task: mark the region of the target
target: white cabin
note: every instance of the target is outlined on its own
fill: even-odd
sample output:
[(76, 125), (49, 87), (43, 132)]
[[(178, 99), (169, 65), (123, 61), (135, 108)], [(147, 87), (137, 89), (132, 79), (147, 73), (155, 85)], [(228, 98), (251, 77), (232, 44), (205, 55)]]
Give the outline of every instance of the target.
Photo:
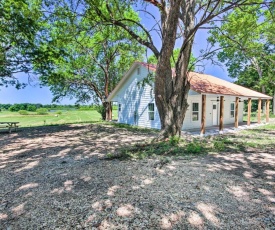
[[(233, 124), (237, 121), (243, 121), (243, 114), (244, 100), (263, 99), (270, 99), (271, 97), (215, 77), (208, 75), (191, 72), (189, 72), (191, 87), (188, 97), (188, 102), (189, 106), (182, 126), (182, 130), (187, 130), (201, 128), (202, 126), (202, 120), (204, 120), (204, 127), (216, 126), (220, 125), (220, 114), (221, 108), (220, 101), (222, 97), (224, 102), (222, 121), (223, 124)], [(160, 129), (161, 127), (159, 115), (155, 102), (155, 98), (153, 84), (142, 84), (143, 80), (147, 78), (149, 73), (152, 74), (155, 72), (155, 66), (150, 64), (139, 62), (135, 62), (121, 80), (117, 86), (109, 96), (107, 100), (110, 101), (117, 102), (118, 106), (118, 123), (122, 123), (127, 124), (150, 128)], [(202, 99), (204, 95), (206, 104), (202, 105)], [(238, 105), (236, 107), (236, 100)], [(235, 117), (237, 113), (237, 118)]]

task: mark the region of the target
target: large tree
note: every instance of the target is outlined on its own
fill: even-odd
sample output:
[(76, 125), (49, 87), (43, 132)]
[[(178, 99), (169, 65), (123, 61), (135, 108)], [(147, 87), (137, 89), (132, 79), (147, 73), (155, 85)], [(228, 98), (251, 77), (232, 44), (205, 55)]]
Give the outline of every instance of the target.
[[(99, 16), (100, 20), (97, 22), (107, 25), (114, 25), (122, 28), (141, 44), (150, 49), (158, 60), (155, 79), (155, 100), (160, 116), (162, 130), (160, 137), (164, 138), (175, 135), (180, 135), (183, 121), (188, 107), (187, 99), (190, 86), (188, 79), (188, 66), (195, 36), (197, 31), (202, 28), (213, 24), (220, 25), (215, 21), (225, 20), (227, 16), (226, 13), (244, 5), (251, 4), (264, 4), (267, 8), (272, 3), (264, 1), (249, 1), (245, 0), (225, 1), (209, 0), (205, 1), (187, 0), (147, 0), (139, 1), (144, 7), (143, 12), (147, 10), (148, 15), (152, 16), (152, 20), (156, 20), (159, 36), (160, 34), (160, 49), (152, 37), (151, 32), (157, 30), (156, 28), (147, 28), (138, 21), (134, 21), (123, 12), (129, 8), (132, 3), (138, 1), (102, 0), (87, 0), (90, 15)], [(180, 51), (175, 63), (175, 72), (171, 71), (171, 59), (177, 38), (181, 40)], [(146, 36), (144, 37), (139, 36), (136, 32), (127, 26), (127, 22), (135, 23)], [(158, 10), (159, 16), (154, 15), (146, 8), (147, 4), (155, 6)], [(140, 8), (140, 5), (135, 6)]]
[[(55, 53), (59, 53), (59, 55), (53, 55), (46, 58), (36, 69), (37, 74), (39, 74), (43, 84), (49, 86), (54, 95), (54, 100), (58, 100), (64, 97), (74, 97), (80, 102), (99, 102), (103, 104), (105, 113), (101, 113), (106, 120), (112, 120), (112, 112), (111, 103), (106, 101), (109, 94), (114, 88), (127, 68), (136, 60), (140, 59), (144, 51), (137, 41), (131, 39), (127, 32), (117, 27), (95, 26), (95, 20), (84, 13), (87, 6), (79, 1), (78, 5), (65, 1), (60, 1), (51, 6), (51, 16), (48, 21), (49, 27), (43, 32), (47, 35), (40, 42), (40, 46), (42, 50), (51, 50)], [(134, 20), (139, 20), (137, 14), (130, 8), (126, 13)]]
[(43, 14), (41, 8), (42, 0), (0, 0), (0, 73), (0, 86), (14, 85), (19, 88), (25, 85), (16, 76), (17, 73), (24, 73), (28, 74), (32, 72), (34, 65), (45, 57), (45, 53), (42, 53), (37, 49), (36, 42), (41, 36), (40, 32), (44, 22), (42, 19)]
[(275, 15), (274, 9), (265, 7), (263, 8), (259, 5), (247, 5), (240, 8), (229, 14), (226, 21), (222, 21), (220, 27), (217, 27), (211, 30), (211, 35), (208, 40), (213, 44), (218, 43), (222, 49), (218, 52), (218, 59), (226, 65), (228, 69), (229, 76), (237, 80), (236, 83), (246, 86), (270, 95), (275, 95), (275, 41), (273, 36), (270, 35), (274, 33), (275, 26), (274, 13)]

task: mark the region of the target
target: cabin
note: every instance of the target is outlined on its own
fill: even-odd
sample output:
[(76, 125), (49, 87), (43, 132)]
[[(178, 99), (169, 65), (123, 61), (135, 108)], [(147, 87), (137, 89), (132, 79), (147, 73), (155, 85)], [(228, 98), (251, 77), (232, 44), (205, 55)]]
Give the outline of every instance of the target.
[[(205, 134), (205, 127), (218, 126), (221, 134), (225, 124), (232, 124), (238, 129), (239, 121), (243, 121), (244, 100), (248, 100), (248, 112), (247, 125), (250, 125), (251, 109), (251, 100), (258, 100), (258, 122), (261, 122), (261, 106), (262, 100), (265, 100), (266, 106), (266, 121), (269, 122), (269, 105), (271, 97), (247, 88), (229, 82), (210, 75), (193, 72), (189, 72), (189, 79), (191, 86), (188, 97), (188, 102), (189, 106), (182, 126), (183, 131), (195, 129), (200, 129), (201, 136)], [(139, 62), (135, 62), (122, 78), (119, 83), (108, 97), (106, 101), (117, 102), (118, 106), (118, 123), (121, 123), (150, 128), (160, 129), (161, 125), (158, 111), (155, 103), (154, 86), (153, 77), (156, 69), (155, 65)]]

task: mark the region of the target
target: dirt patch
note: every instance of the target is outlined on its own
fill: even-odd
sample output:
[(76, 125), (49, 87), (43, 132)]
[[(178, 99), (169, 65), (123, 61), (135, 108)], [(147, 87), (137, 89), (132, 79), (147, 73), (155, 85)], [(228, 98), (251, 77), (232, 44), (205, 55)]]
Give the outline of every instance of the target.
[(156, 167), (159, 158), (134, 161), (104, 160), (106, 154), (116, 151), (123, 146), (153, 138), (155, 134), (116, 128), (111, 126), (93, 125), (71, 125), (25, 129), (16, 133), (0, 135), (0, 229), (94, 229), (218, 229), (275, 229), (275, 162), (274, 147), (267, 151), (255, 149), (247, 152), (204, 156), (190, 159), (182, 158), (176, 158), (162, 167)]

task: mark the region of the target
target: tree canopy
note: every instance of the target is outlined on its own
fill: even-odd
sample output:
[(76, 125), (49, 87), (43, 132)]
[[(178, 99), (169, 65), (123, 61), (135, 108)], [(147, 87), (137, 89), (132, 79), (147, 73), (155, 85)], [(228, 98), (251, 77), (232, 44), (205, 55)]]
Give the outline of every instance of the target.
[[(117, 81), (118, 72), (126, 70), (128, 61), (140, 56), (140, 49), (137, 44), (151, 50), (157, 62), (155, 81), (155, 100), (160, 116), (162, 131), (159, 136), (163, 138), (181, 134), (182, 125), (188, 106), (187, 99), (190, 86), (188, 75), (194, 38), (198, 30), (213, 28), (212, 32), (213, 36), (211, 42), (219, 42), (223, 50), (219, 55), (220, 61), (225, 61), (231, 75), (241, 74), (245, 71), (253, 67), (263, 80), (264, 69), (270, 71), (269, 66), (263, 63), (274, 62), (274, 29), (274, 1), (259, 1), (245, 0), (227, 1), (205, 0), (201, 1), (191, 0), (142, 0), (138, 1), (128, 0), (85, 0), (73, 1), (61, 0), (57, 2), (52, 0), (18, 0), (5, 2), (1, 19), (6, 25), (0, 29), (4, 35), (1, 41), (2, 56), (0, 60), (4, 64), (1, 70), (3, 77), (10, 77), (17, 71), (29, 72), (32, 67), (41, 77), (43, 83), (51, 86), (56, 98), (69, 95), (77, 96), (81, 100), (86, 100), (95, 94), (103, 103)], [(153, 27), (149, 27), (140, 21), (137, 12), (144, 12), (154, 23)], [(153, 34), (159, 34), (160, 44), (153, 38)], [(177, 44), (179, 44), (178, 56), (173, 56)], [(12, 25), (12, 32), (6, 29), (8, 25)], [(156, 13), (149, 10), (153, 8), (157, 9)], [(221, 38), (225, 33), (227, 39)], [(173, 65), (175, 72), (171, 73)], [(272, 21), (269, 26), (267, 21)]]
[(41, 15), (41, 0), (1, 0), (0, 3), (0, 74), (0, 86), (12, 84), (19, 88), (23, 85), (13, 75), (20, 72), (28, 73), (32, 70), (32, 61), (40, 55), (35, 48), (35, 43), (36, 37), (41, 25), (40, 17)]
[[(58, 100), (64, 97), (73, 97), (77, 99), (77, 103), (82, 102), (99, 102), (103, 104), (107, 112), (107, 118), (111, 120), (111, 110), (110, 105), (105, 101), (109, 94), (114, 88), (127, 68), (136, 60), (141, 60), (144, 49), (123, 30), (117, 27), (108, 27), (101, 25), (95, 26), (94, 18), (89, 15), (89, 9), (84, 3), (77, 6), (71, 3), (65, 1), (61, 4), (59, 2), (52, 6), (51, 18), (48, 22), (48, 26), (46, 30), (47, 37), (40, 41), (40, 49), (45, 50), (53, 50), (58, 54), (46, 59), (40, 66), (36, 66), (36, 73), (38, 73), (44, 85), (49, 86), (54, 95), (54, 101)], [(130, 7), (127, 12), (123, 12), (134, 20), (139, 20), (138, 16)]]
[(275, 72), (275, 42), (271, 35), (274, 30), (275, 21), (272, 19), (273, 15), (272, 8), (262, 7), (259, 5), (247, 5), (239, 8), (228, 14), (227, 19), (221, 23), (221, 27), (216, 27), (210, 31), (211, 35), (208, 40), (213, 44), (218, 43), (222, 49), (218, 54), (218, 59), (226, 64), (229, 74), (233, 78), (238, 78), (237, 82), (262, 92), (272, 94), (275, 87), (275, 78), (273, 77)]
[[(164, 138), (176, 135), (180, 135), (183, 121), (188, 107), (187, 99), (190, 86), (188, 79), (188, 67), (190, 60), (195, 35), (198, 30), (208, 28), (214, 26), (219, 28), (222, 21), (226, 21), (232, 12), (244, 6), (257, 6), (270, 8), (274, 2), (264, 1), (239, 0), (230, 2), (226, 1), (214, 1), (210, 0), (204, 1), (186, 0), (177, 0), (173, 1), (165, 0), (142, 0), (135, 6), (143, 9), (140, 10), (146, 13), (155, 23), (152, 29), (136, 21), (131, 20), (128, 16), (123, 13), (125, 8), (128, 8), (134, 2), (130, 0), (126, 1), (112, 0), (114, 1), (92, 0), (87, 0), (92, 15), (96, 15), (99, 18), (98, 23), (108, 25), (116, 26), (125, 30), (135, 39), (141, 44), (151, 50), (157, 61), (155, 81), (155, 100), (160, 116), (162, 132), (160, 134), (160, 138)], [(180, 41), (180, 51), (175, 63), (175, 74), (172, 73), (172, 64), (171, 60), (175, 47), (176, 41)], [(145, 36), (141, 37), (137, 32), (126, 25), (126, 22), (135, 23)], [(160, 45), (156, 43), (152, 36), (152, 32), (158, 32), (161, 41)], [(158, 11), (158, 16), (150, 12), (149, 6), (156, 7)], [(106, 6), (107, 11), (102, 9), (102, 5)], [(257, 9), (252, 10), (257, 11)]]

